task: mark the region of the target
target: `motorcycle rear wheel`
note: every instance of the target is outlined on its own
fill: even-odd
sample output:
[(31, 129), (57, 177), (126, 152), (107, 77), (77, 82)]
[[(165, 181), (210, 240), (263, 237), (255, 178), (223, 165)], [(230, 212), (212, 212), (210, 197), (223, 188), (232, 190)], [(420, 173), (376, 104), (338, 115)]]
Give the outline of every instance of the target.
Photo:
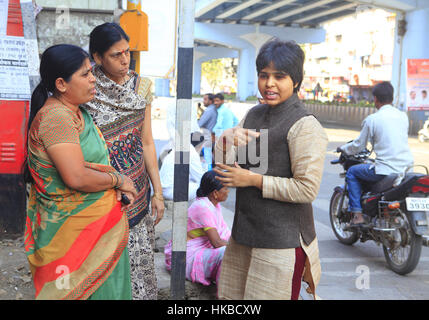
[(396, 273), (400, 275), (405, 275), (413, 271), (416, 267), (419, 262), (422, 246), (422, 236), (415, 233), (410, 226), (407, 220), (407, 228), (401, 228), (400, 234), (401, 236), (401, 242), (406, 241), (405, 245), (399, 245), (396, 249), (392, 250), (383, 245), (383, 251), (387, 262), (390, 268)]
[(331, 226), (335, 235), (340, 242), (346, 245), (351, 245), (355, 243), (359, 238), (359, 234), (357, 230), (347, 231), (344, 230), (346, 223), (341, 221), (340, 220), (340, 215), (342, 211), (347, 210), (348, 197), (347, 193), (343, 202), (343, 206), (342, 210), (339, 208), (341, 198), (344, 192), (345, 191), (341, 191), (335, 190), (331, 198), (329, 211), (330, 215), (330, 220)]

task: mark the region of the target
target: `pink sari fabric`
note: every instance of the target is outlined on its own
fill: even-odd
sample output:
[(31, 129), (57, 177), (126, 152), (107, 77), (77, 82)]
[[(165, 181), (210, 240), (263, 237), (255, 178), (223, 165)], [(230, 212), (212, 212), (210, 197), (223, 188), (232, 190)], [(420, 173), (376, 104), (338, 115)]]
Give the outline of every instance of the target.
[[(224, 253), (226, 247), (214, 248), (211, 244), (207, 236), (202, 236), (187, 241), (186, 262), (186, 278), (191, 281), (200, 283), (204, 285), (210, 285), (212, 281), (218, 282), (220, 272), (220, 268)], [(188, 210), (188, 217), (187, 232), (199, 228), (208, 228), (206, 227), (216, 228), (221, 239), (228, 241), (230, 237), (231, 233), (223, 218), (220, 203), (215, 207), (207, 197), (202, 197), (196, 199)], [(166, 268), (171, 271), (171, 264), (172, 244), (171, 240), (164, 248)]]

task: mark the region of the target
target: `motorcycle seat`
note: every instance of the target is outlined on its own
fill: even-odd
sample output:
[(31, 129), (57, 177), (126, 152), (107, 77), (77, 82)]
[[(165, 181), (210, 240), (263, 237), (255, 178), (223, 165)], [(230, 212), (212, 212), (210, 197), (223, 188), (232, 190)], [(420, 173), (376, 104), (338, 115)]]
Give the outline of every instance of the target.
[(373, 193), (378, 193), (391, 189), (395, 180), (398, 176), (398, 174), (394, 174), (396, 173), (388, 175), (376, 183), (371, 186), (369, 191)]

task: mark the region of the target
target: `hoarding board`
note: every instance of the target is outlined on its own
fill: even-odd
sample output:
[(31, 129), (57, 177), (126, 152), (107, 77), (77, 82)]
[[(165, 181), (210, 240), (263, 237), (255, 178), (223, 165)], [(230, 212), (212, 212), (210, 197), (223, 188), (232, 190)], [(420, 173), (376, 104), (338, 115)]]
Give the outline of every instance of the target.
[(406, 105), (408, 111), (422, 110), (429, 111), (429, 59), (407, 59), (407, 88)]

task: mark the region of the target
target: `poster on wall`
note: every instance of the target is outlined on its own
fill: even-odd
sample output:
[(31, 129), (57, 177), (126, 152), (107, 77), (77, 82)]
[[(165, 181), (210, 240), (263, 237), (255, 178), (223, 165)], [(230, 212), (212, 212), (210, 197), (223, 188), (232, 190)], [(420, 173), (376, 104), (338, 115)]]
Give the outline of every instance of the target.
[(29, 82), (28, 65), (26, 47), (26, 43), (23, 37), (4, 36), (0, 38), (0, 100), (30, 100), (31, 94), (30, 86)]
[(407, 94), (406, 103), (408, 111), (421, 110), (429, 111), (429, 59), (407, 59)]

